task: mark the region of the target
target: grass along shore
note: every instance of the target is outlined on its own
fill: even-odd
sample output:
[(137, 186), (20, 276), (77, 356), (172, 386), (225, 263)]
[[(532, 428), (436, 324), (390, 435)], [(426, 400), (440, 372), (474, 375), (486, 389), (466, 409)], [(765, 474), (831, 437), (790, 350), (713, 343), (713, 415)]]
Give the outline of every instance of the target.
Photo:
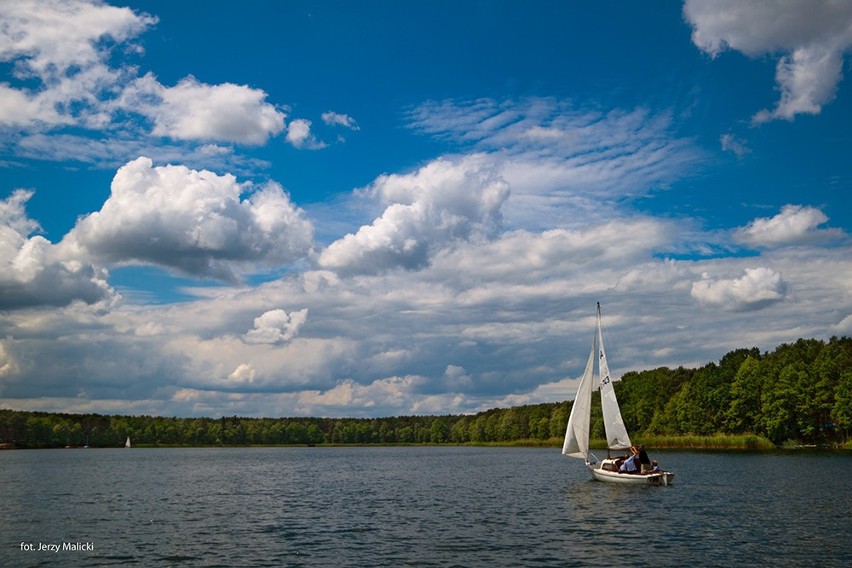
[[(768, 439), (757, 435), (739, 435), (719, 434), (710, 436), (688, 435), (652, 435), (633, 436), (633, 443), (642, 444), (648, 448), (659, 449), (691, 449), (724, 450), (773, 450), (779, 448)], [(561, 446), (563, 441), (561, 438), (552, 438), (545, 440), (530, 439), (480, 444), (475, 445), (542, 447)], [(589, 449), (606, 451), (606, 439), (591, 439)], [(845, 448), (852, 449), (848, 443)]]

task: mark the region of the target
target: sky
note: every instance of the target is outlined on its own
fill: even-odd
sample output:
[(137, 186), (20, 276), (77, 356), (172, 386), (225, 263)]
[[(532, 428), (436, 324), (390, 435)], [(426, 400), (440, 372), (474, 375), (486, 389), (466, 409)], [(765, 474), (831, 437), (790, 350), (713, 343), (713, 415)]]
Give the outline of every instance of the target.
[(132, 1), (0, 0), (0, 408), (132, 415), (360, 417), (463, 413), (573, 398), (594, 332), (595, 303), (601, 302), (611, 372), (708, 364), (741, 347), (772, 351), (781, 343), (852, 334), (852, 62), (852, 3), (838, 0), (527, 2), (513, 0), (324, 2)]

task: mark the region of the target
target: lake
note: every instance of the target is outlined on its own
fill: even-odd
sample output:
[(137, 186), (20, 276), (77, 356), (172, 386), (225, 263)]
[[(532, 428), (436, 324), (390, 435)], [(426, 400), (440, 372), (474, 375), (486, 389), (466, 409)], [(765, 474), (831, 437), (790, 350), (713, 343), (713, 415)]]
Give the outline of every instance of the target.
[(563, 457), (557, 449), (445, 447), (102, 449), (0, 451), (0, 566), (99, 566), (480, 567), (629, 565), (649, 563), (658, 566), (839, 566), (852, 564), (852, 484), (849, 480), (852, 457), (847, 453), (742, 453), (650, 452), (677, 475), (671, 487), (620, 486), (591, 481), (581, 460)]

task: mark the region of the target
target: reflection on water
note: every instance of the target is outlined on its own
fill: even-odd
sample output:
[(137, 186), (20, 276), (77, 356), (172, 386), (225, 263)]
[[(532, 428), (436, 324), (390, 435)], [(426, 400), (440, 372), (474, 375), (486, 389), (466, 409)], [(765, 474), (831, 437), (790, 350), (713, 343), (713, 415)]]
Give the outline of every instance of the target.
[[(852, 458), (844, 454), (751, 454), (669, 453), (654, 456), (678, 474), (672, 487), (624, 486), (591, 481), (581, 461), (560, 456), (558, 449), (408, 447), (404, 448), (297, 448), (0, 451), (0, 566), (109, 566), (129, 564), (147, 566), (576, 566), (649, 562), (662, 566), (703, 565), (840, 565), (852, 561), (851, 526), (847, 511), (852, 491), (846, 477)], [(85, 553), (40, 553), (21, 550), (22, 543), (58, 543), (91, 542), (96, 550)]]

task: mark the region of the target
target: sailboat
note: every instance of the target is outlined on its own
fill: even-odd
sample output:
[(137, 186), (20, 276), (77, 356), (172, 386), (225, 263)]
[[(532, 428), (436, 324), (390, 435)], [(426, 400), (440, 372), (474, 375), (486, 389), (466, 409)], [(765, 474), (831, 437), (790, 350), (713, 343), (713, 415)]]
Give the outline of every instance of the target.
[(131, 444), (130, 437), (128, 436), (124, 445), (125, 448), (131, 448)]
[[(609, 457), (610, 450), (629, 450), (632, 446), (627, 430), (622, 417), (609, 371), (603, 341), (600, 303), (597, 304), (596, 329), (587, 363), (577, 391), (568, 422), (562, 451), (564, 455), (583, 459), (594, 480), (613, 483), (650, 485), (669, 485), (673, 482), (674, 473), (667, 471), (657, 471), (637, 473), (619, 472), (618, 459)], [(589, 453), (589, 438), (592, 392), (595, 387), (600, 387), (602, 410), (607, 439), (608, 457), (599, 463), (593, 454)], [(597, 360), (599, 373), (596, 381), (594, 372), (595, 360)]]

